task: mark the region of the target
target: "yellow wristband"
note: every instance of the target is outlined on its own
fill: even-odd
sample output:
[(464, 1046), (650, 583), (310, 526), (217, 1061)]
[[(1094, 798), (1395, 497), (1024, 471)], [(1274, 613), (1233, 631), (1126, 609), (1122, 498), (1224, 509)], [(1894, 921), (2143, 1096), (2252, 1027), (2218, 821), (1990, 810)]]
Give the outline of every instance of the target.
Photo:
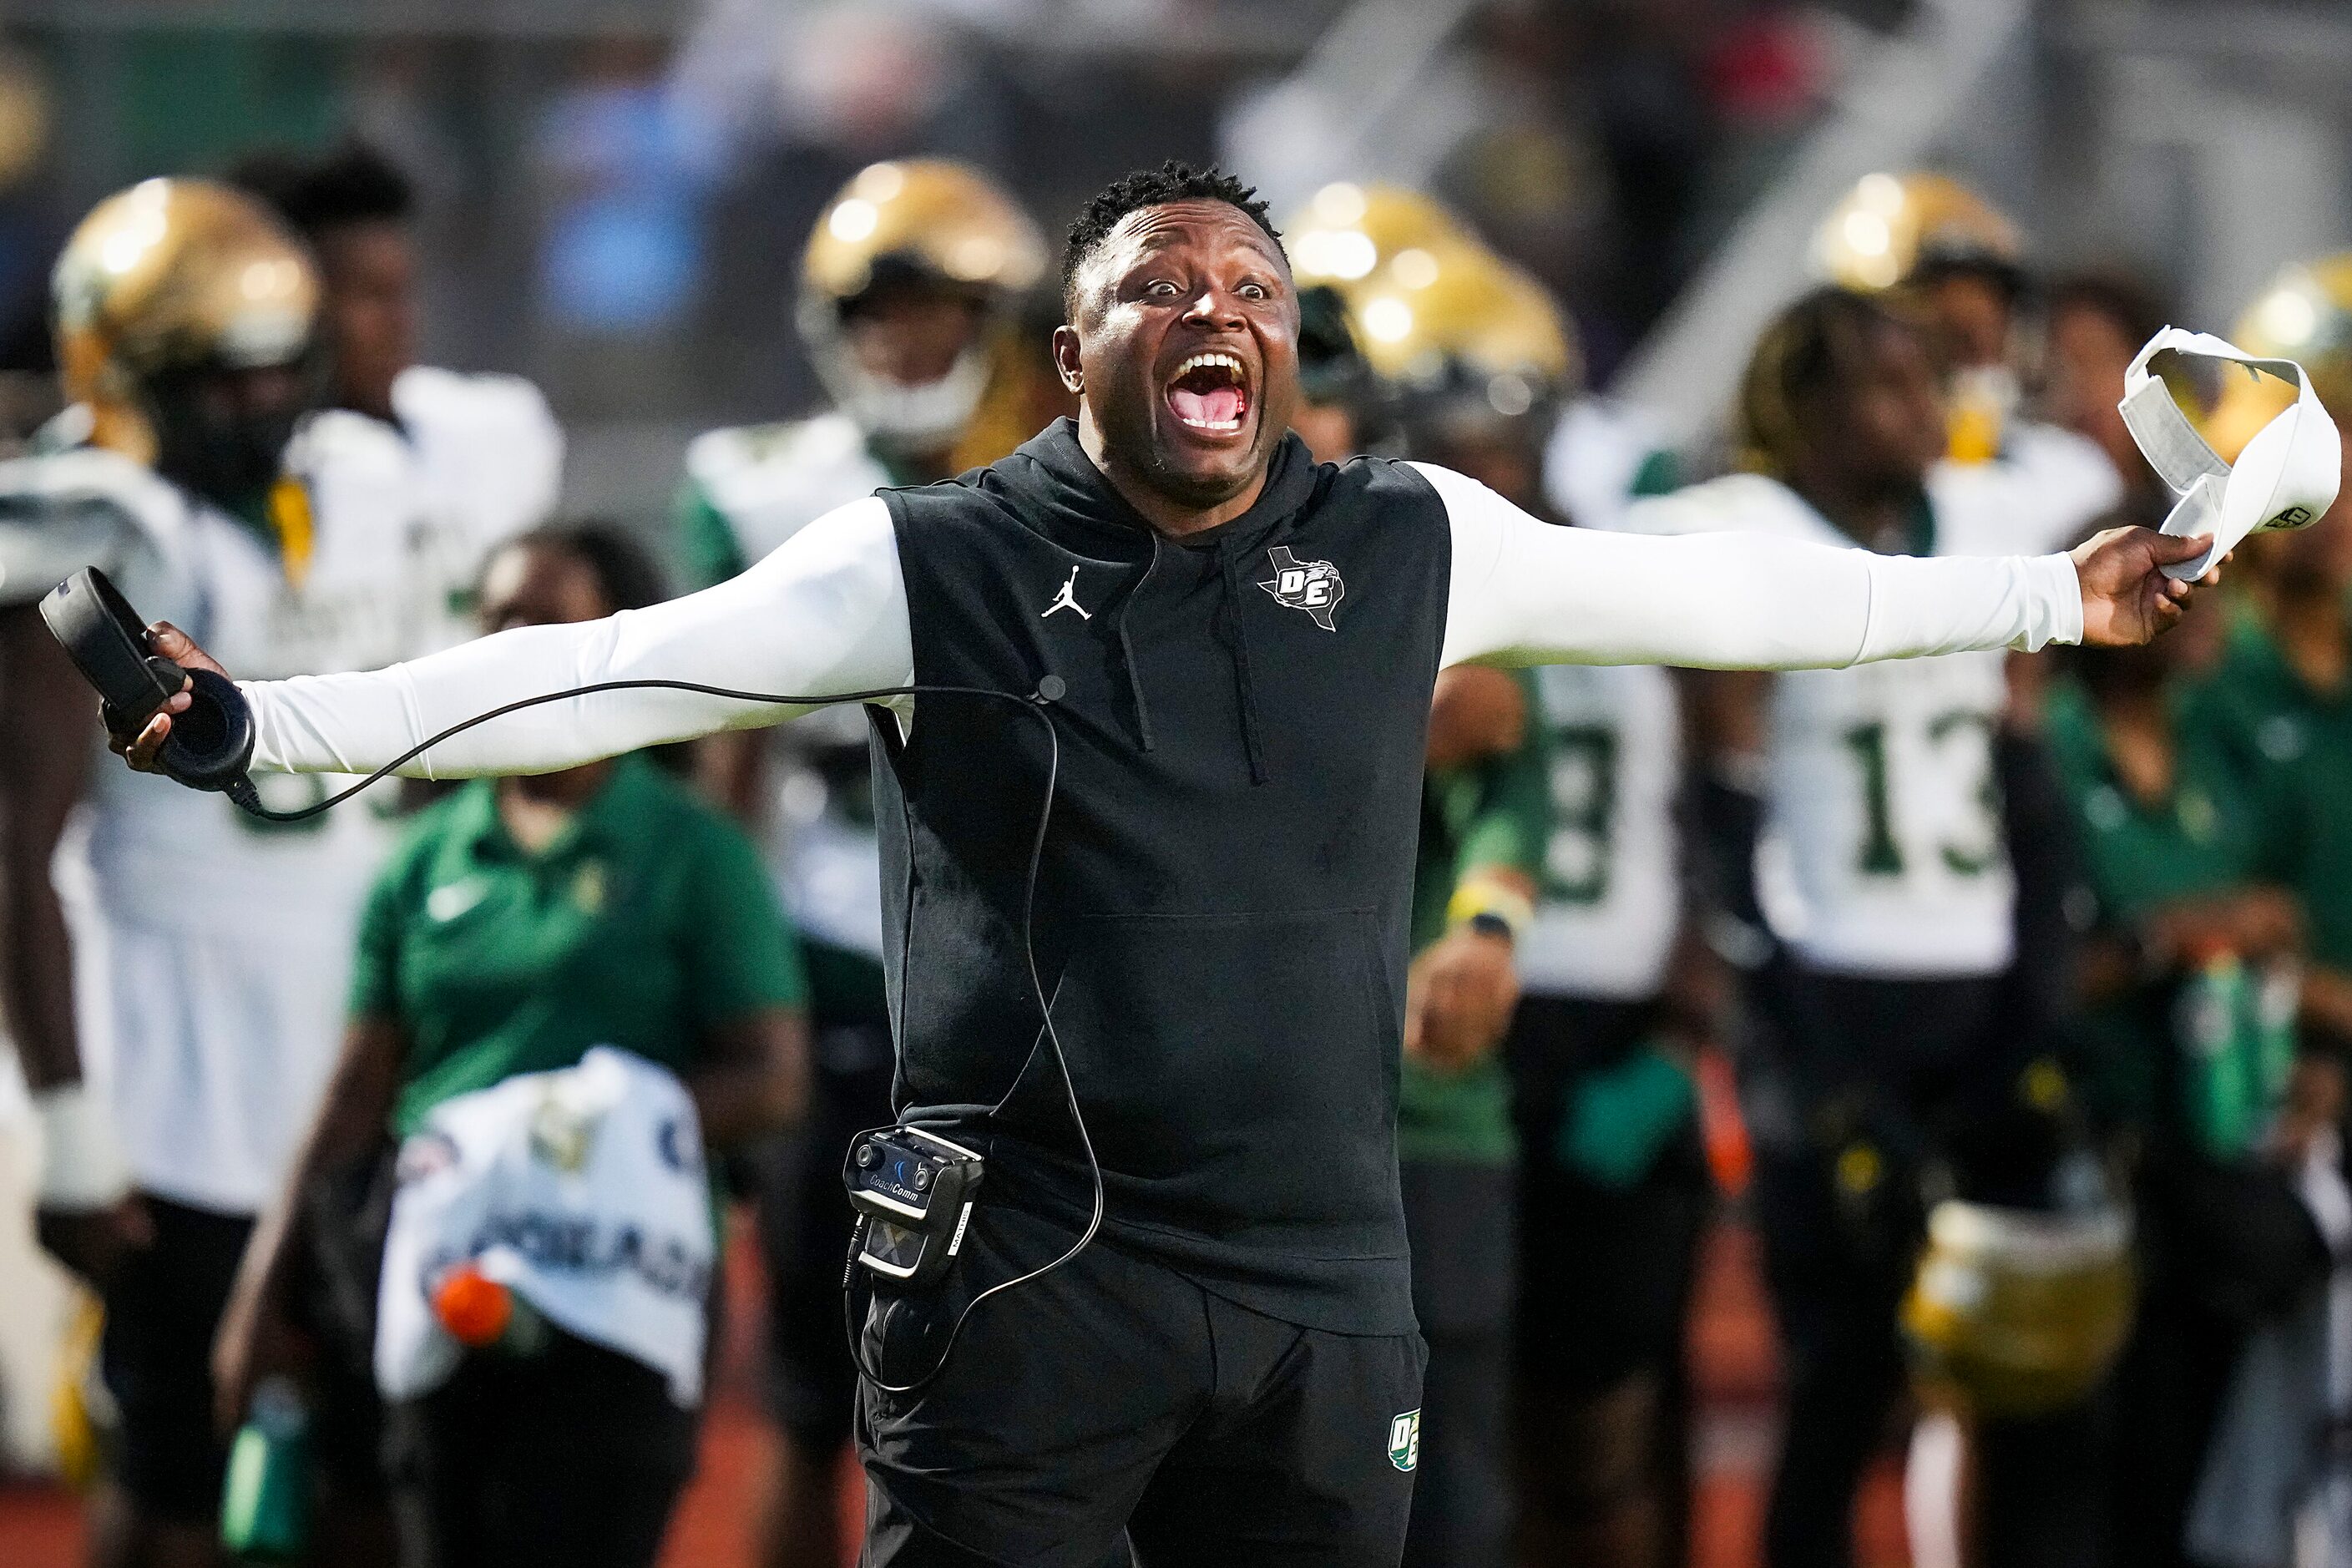
[(1459, 885), (1447, 903), (1448, 927), (1459, 928), (1484, 915), (1502, 923), (1515, 942), (1524, 936), (1533, 922), (1535, 909), (1531, 900), (1515, 888), (1496, 879), (1474, 877)]

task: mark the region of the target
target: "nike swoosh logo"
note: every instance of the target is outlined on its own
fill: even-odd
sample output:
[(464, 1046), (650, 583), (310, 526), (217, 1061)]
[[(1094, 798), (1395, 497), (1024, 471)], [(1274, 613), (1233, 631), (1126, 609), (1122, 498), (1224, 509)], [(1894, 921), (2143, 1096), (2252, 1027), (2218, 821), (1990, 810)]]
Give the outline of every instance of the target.
[(460, 881), (437, 887), (427, 897), (425, 907), (428, 917), (437, 922), (445, 923), (459, 917), (476, 906), (488, 895), (488, 884), (478, 878)]

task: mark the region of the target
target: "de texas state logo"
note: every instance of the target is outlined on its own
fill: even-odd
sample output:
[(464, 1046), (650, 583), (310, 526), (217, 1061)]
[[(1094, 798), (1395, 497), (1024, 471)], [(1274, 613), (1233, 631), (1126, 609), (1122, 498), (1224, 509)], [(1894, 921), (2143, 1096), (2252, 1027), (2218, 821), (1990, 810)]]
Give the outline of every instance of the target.
[(1345, 585), (1336, 567), (1328, 560), (1298, 561), (1287, 546), (1275, 546), (1267, 552), (1275, 577), (1256, 584), (1282, 605), (1306, 613), (1325, 631), (1335, 631), (1334, 612), (1345, 595)]

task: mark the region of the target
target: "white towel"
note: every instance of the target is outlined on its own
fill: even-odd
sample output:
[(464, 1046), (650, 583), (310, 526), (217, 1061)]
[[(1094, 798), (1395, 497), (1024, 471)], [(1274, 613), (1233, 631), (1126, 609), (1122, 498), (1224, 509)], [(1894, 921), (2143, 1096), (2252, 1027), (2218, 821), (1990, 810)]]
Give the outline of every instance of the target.
[(689, 1409), (701, 1402), (707, 1300), (716, 1253), (698, 1117), (682, 1084), (667, 1070), (620, 1048), (596, 1047), (573, 1068), (516, 1077), (436, 1106), (423, 1129), (404, 1142), (380, 1283), (374, 1375), (386, 1399), (414, 1399), (447, 1379), (464, 1352), (433, 1313), (430, 1294), (451, 1266), (468, 1259), (564, 1331), (635, 1359), (666, 1374), (673, 1400)]

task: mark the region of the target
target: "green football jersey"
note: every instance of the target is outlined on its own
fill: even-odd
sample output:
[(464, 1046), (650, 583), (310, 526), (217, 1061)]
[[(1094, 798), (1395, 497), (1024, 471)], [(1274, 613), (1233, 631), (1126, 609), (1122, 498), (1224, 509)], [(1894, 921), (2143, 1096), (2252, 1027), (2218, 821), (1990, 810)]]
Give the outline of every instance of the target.
[[(1448, 903), (1464, 876), (1484, 868), (1507, 867), (1534, 878), (1539, 870), (1549, 825), (1545, 761), (1532, 689), (1528, 689), (1528, 737), (1517, 751), (1468, 767), (1431, 773), (1425, 783), (1412, 910), (1412, 942), (1416, 953), (1445, 932)], [(1517, 1159), (1507, 1070), (1496, 1055), (1458, 1072), (1437, 1071), (1408, 1057), (1403, 1062), (1400, 1087), (1399, 1148), (1402, 1160), (1505, 1166)]]

